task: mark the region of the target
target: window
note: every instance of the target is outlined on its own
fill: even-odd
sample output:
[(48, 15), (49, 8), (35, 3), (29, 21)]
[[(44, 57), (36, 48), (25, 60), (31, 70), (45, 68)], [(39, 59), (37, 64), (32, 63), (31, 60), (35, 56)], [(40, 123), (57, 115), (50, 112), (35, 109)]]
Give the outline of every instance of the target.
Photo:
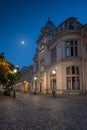
[(36, 61), (36, 71), (38, 68), (38, 61)]
[(70, 90), (71, 88), (71, 78), (69, 77), (67, 77), (67, 89)]
[(70, 66), (66, 68), (67, 80), (67, 90), (80, 90), (80, 86), (79, 75), (79, 68), (75, 66)]
[(85, 47), (86, 55), (87, 58), (87, 44)]
[(41, 45), (40, 48), (40, 57), (41, 59), (44, 55), (44, 45)]
[(55, 63), (56, 61), (56, 47), (54, 47), (51, 51), (51, 63)]
[(50, 89), (53, 89), (51, 90), (56, 89), (56, 74), (52, 74), (51, 72), (50, 77)]
[(70, 30), (74, 29), (74, 22), (69, 22), (69, 28)]
[(76, 22), (76, 28), (80, 28), (80, 23), (78, 22)]
[(63, 29), (67, 28), (66, 27), (65, 23), (63, 23), (62, 28)]
[(67, 70), (67, 74), (70, 74), (70, 67), (68, 67)]
[(66, 41), (65, 44), (66, 48), (65, 46), (66, 50), (66, 57), (74, 56), (78, 56), (78, 45), (77, 41)]

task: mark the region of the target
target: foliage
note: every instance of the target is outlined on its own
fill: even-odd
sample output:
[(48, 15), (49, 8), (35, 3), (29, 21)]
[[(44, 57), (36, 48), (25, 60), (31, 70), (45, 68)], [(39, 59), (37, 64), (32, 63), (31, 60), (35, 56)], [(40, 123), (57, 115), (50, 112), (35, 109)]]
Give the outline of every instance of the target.
[(5, 88), (9, 89), (9, 86), (11, 86), (15, 83), (17, 83), (20, 79), (20, 72), (18, 69), (17, 73), (14, 73), (14, 70), (15, 66), (7, 61), (2, 53), (1, 55), (0, 53), (0, 82), (5, 86), (7, 87)]

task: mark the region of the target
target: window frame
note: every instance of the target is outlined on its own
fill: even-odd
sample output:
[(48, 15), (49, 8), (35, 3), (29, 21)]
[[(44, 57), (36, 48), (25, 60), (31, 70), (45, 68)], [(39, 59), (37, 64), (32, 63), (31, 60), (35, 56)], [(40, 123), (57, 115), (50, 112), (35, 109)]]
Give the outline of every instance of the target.
[(55, 47), (51, 49), (51, 64), (56, 62), (57, 58), (57, 52), (56, 45)]
[[(80, 78), (79, 67), (77, 66), (71, 65), (73, 66), (68, 66), (66, 69), (66, 78), (67, 84), (66, 82), (67, 86), (67, 90), (80, 90)], [(68, 69), (70, 72), (68, 74)], [(74, 73), (73, 71), (74, 68)], [(70, 87), (69, 85), (70, 83)], [(69, 69), (70, 69), (71, 70), (69, 70)]]
[(78, 56), (78, 44), (77, 40), (69, 40), (65, 41), (65, 51), (66, 57), (69, 57)]

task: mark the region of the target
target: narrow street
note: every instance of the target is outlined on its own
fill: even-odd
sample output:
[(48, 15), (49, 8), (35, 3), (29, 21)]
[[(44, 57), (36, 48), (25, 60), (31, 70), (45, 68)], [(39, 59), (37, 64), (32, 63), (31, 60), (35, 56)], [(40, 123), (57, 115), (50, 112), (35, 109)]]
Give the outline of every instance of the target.
[(87, 96), (58, 96), (55, 98), (54, 98), (50, 95), (47, 96), (43, 95), (34, 95), (22, 94), (18, 93), (20, 94), (16, 94), (16, 98), (9, 97), (3, 96), (0, 95), (0, 130), (87, 130)]

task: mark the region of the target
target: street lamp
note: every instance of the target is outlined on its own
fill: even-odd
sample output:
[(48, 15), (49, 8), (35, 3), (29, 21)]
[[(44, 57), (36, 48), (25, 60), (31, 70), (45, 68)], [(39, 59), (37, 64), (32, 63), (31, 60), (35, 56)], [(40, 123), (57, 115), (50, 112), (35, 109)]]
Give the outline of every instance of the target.
[(17, 69), (14, 69), (14, 73), (17, 73)]
[[(13, 97), (14, 99), (16, 95), (15, 92), (15, 83), (14, 85), (14, 89), (13, 93)], [(14, 69), (14, 74), (18, 73), (17, 72), (17, 69)]]
[(36, 83), (37, 77), (36, 76), (34, 77), (35, 83), (35, 93), (34, 93), (36, 96)]
[(54, 82), (55, 82), (54, 78), (54, 74), (56, 74), (56, 71), (54, 69), (52, 72), (52, 78), (53, 76), (52, 81), (53, 87), (52, 85), (53, 90), (52, 91), (53, 97), (55, 97), (55, 89)]

